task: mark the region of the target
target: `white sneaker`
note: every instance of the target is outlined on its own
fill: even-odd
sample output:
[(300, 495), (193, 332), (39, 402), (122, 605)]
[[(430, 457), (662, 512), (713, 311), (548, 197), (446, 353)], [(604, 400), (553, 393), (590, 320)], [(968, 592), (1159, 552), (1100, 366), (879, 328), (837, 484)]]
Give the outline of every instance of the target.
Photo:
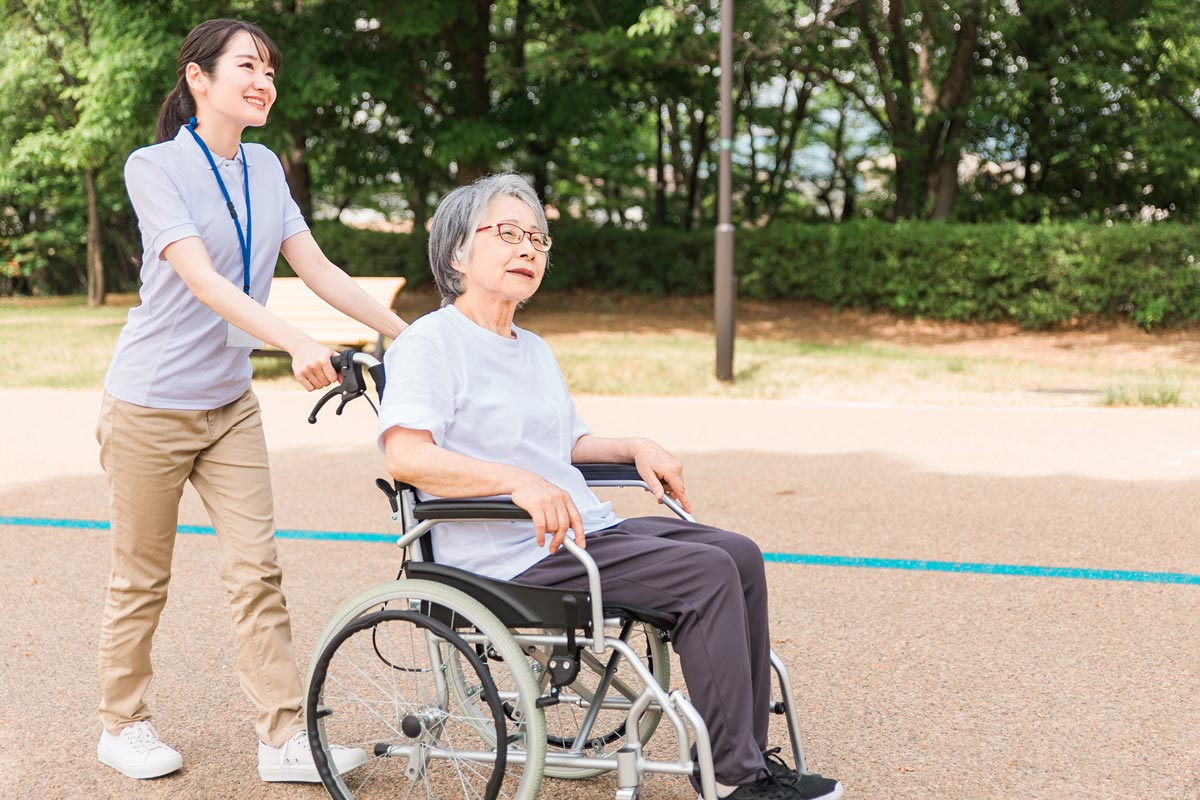
[[(259, 774), (262, 781), (316, 783), (321, 783), (313, 758), (306, 731), (301, 730), (291, 737), (278, 749), (260, 741), (258, 746)], [(364, 749), (350, 748), (333, 745), (329, 750), (339, 775), (367, 763), (370, 758)]]
[(100, 762), (131, 778), (148, 779), (160, 777), (179, 770), (182, 766), (181, 754), (163, 742), (150, 721), (144, 720), (126, 727), (117, 736), (103, 730), (97, 749), (97, 755)]

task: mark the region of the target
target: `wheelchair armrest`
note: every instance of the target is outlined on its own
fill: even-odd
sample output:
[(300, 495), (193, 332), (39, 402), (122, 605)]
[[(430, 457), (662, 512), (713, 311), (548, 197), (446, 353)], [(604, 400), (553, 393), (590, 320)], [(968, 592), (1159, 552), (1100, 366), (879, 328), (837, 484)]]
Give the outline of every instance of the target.
[(476, 500), (444, 499), (442, 500), (429, 500), (418, 503), (413, 507), (413, 518), (419, 521), (430, 520), (494, 520), (499, 521), (526, 520), (530, 518), (528, 512), (511, 502), (499, 500)]
[(626, 486), (631, 485), (644, 486), (644, 482), (633, 463), (583, 463), (574, 465), (582, 474), (589, 485)]
[[(424, 522), (435, 522), (441, 520), (516, 520), (529, 519), (528, 512), (510, 502), (498, 500), (429, 500), (416, 504), (413, 508), (414, 519)], [(598, 569), (594, 561), (585, 549), (578, 547), (569, 536), (563, 543), (564, 549), (582, 563), (588, 576), (588, 585), (592, 600), (592, 617), (593, 651), (599, 655), (605, 650), (603, 602)], [(400, 542), (405, 542), (409, 535), (405, 535)]]
[[(582, 463), (573, 465), (582, 473), (588, 486), (595, 487), (638, 487), (650, 492), (649, 487), (632, 463)], [(694, 523), (696, 518), (689, 513), (675, 500), (665, 495), (660, 502), (681, 518)]]

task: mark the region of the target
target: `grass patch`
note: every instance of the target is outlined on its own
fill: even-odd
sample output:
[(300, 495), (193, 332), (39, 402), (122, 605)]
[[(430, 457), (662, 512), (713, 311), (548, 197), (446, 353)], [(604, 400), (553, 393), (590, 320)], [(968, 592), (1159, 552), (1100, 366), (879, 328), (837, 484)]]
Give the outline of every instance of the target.
[(669, 396), (713, 395), (770, 399), (793, 397), (818, 385), (912, 384), (949, 374), (966, 372), (969, 358), (933, 355), (911, 349), (865, 343), (825, 344), (767, 339), (738, 339), (735, 343), (735, 381), (729, 385), (715, 379), (715, 354), (711, 337), (703, 334), (555, 334), (546, 337), (556, 354), (572, 392), (598, 394)]
[(1131, 385), (1123, 384), (1109, 387), (1100, 403), (1107, 406), (1173, 407), (1190, 404), (1185, 400), (1182, 383), (1160, 373), (1159, 377), (1154, 381)]
[(251, 362), (254, 379), (258, 381), (284, 382), (293, 380), (292, 363), (291, 359), (285, 356), (251, 356)]
[(94, 388), (101, 385), (129, 304), (122, 302), (89, 309), (83, 297), (58, 297), (44, 299), (4, 298), (0, 305), (0, 387)]
[[(763, 331), (762, 320), (749, 320), (735, 346), (735, 382), (716, 381), (712, 332), (682, 324), (704, 311), (669, 303), (622, 306), (609, 297), (568, 296), (570, 309), (533, 318), (526, 324), (544, 336), (556, 353), (572, 392), (605, 395), (694, 396), (948, 404), (1187, 406), (1199, 404), (1192, 388), (1200, 379), (1200, 368), (1187, 361), (1169, 361), (1167, 366), (1130, 366), (1095, 352), (1049, 363), (1016, 350), (967, 352), (893, 341), (880, 335), (869, 339), (853, 328), (839, 328), (835, 319), (819, 331), (832, 342), (819, 343), (798, 332)], [(100, 388), (127, 311), (137, 296), (114, 296), (105, 307), (89, 309), (81, 297), (0, 299), (0, 387)], [(252, 358), (256, 385), (299, 390), (287, 357)], [(664, 307), (675, 315), (664, 321)]]

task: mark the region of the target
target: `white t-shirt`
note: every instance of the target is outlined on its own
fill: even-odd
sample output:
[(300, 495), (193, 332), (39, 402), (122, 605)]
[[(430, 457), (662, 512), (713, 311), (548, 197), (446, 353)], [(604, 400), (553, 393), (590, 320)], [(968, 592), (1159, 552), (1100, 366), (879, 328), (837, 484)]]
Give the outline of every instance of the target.
[[(182, 126), (174, 139), (133, 151), (125, 165), (125, 184), (138, 220), (143, 248), (139, 305), (130, 310), (105, 380), (105, 389), (116, 398), (138, 405), (166, 409), (210, 410), (233, 402), (249, 388), (251, 379), (250, 348), (225, 347), (227, 322), (200, 302), (161, 254), (169, 244), (191, 236), (200, 237), (218, 273), (241, 288), (243, 284), (243, 262), (238, 235), (208, 161), (188, 130)], [(266, 146), (250, 143), (244, 145), (252, 208), (251, 297), (265, 306), (282, 241), (309, 228), (290, 194), (280, 161)], [(244, 230), (247, 222), (241, 155), (231, 160), (212, 153)]]
[[(568, 492), (581, 514), (586, 534), (607, 528), (620, 522), (608, 502), (601, 502), (588, 487), (580, 472), (571, 463), (571, 452), (579, 438), (591, 431), (578, 416), (552, 351), (541, 338), (514, 325), (515, 339), (506, 338), (475, 324), (450, 304), (413, 322), (390, 346), (384, 359), (387, 381), (379, 418), (380, 445), (384, 432), (393, 427), (430, 431), (434, 442), (445, 449), (488, 462), (505, 463), (531, 471)], [(547, 548), (537, 546), (532, 521), (441, 523), (432, 531), (435, 561), (493, 578), (510, 579), (549, 555)], [(422, 500), (435, 497), (421, 491)]]

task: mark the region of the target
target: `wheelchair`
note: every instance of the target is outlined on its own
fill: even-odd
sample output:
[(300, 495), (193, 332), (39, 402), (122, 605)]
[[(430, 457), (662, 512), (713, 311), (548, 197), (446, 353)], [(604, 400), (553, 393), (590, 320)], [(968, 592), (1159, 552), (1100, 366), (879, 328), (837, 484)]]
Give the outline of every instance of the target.
[[(533, 800), (544, 778), (581, 779), (616, 771), (616, 800), (637, 800), (645, 773), (696, 777), (704, 800), (717, 800), (709, 735), (704, 721), (680, 689), (671, 689), (668, 644), (674, 619), (651, 609), (605, 604), (597, 570), (588, 553), (567, 538), (563, 547), (588, 570), (588, 590), (567, 591), (489, 579), (432, 561), (429, 531), (440, 522), (528, 520), (524, 510), (509, 502), (490, 500), (418, 500), (413, 486), (378, 479), (401, 531), (402, 566), (397, 580), (363, 590), (337, 610), (318, 639), (307, 675), (305, 718), (314, 759), (326, 791), (334, 798), (470, 798)], [(333, 359), (342, 381), (318, 402), (308, 421), (331, 399), (340, 399), (339, 415), (347, 403), (369, 392), (361, 370), (365, 367), (381, 400), (386, 381), (380, 361), (349, 349)], [(781, 696), (768, 711), (785, 716), (797, 772), (806, 771), (794, 700), (786, 667), (772, 651), (771, 662)], [(632, 465), (578, 465), (591, 486), (648, 488)], [(364, 748), (369, 761), (340, 775), (332, 766), (335, 746)], [(676, 744), (663, 758), (650, 758), (644, 749), (657, 728), (672, 728)], [(662, 500), (680, 518), (693, 518), (668, 496)]]

